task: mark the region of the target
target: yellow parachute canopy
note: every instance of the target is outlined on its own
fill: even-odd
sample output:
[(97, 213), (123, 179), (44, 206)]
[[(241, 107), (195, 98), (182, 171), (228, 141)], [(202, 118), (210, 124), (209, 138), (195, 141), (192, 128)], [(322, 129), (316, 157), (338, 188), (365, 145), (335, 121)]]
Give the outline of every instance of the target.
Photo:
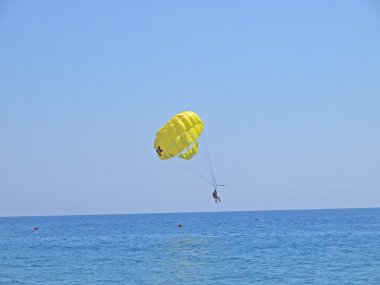
[(176, 115), (167, 122), (163, 127), (158, 130), (154, 144), (154, 147), (160, 159), (165, 160), (176, 156), (188, 160), (198, 153), (198, 138), (202, 133), (204, 126), (203, 122), (197, 114), (191, 111), (186, 111)]

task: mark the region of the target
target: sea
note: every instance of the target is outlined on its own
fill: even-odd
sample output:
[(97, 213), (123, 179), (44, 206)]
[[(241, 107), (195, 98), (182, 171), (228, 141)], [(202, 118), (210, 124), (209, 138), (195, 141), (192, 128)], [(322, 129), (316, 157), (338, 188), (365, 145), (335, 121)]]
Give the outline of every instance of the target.
[(380, 284), (380, 208), (364, 209), (300, 210), (272, 211), (147, 214), (72, 216), (15, 217), (0, 218), (0, 284), (166, 284), (375, 284)]

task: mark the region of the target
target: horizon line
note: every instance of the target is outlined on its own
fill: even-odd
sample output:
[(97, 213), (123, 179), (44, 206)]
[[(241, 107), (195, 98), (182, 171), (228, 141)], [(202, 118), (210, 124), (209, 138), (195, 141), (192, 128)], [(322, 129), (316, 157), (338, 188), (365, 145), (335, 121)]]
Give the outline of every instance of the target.
[(45, 217), (72, 217), (79, 216), (77, 217), (84, 216), (110, 216), (133, 215), (156, 215), (161, 214), (165, 215), (176, 214), (191, 214), (214, 213), (228, 213), (251, 212), (265, 212), (288, 211), (307, 211), (330, 210), (345, 210), (376, 209), (380, 209), (380, 205), (379, 207), (349, 207), (327, 208), (305, 208), (283, 209), (272, 209), (250, 210), (238, 210), (216, 211), (198, 211), (190, 212), (186, 211), (180, 212), (182, 211), (176, 212), (144, 212), (122, 213), (114, 213), (92, 214), (62, 214), (40, 215), (18, 215), (0, 216), (0, 218), (22, 218)]

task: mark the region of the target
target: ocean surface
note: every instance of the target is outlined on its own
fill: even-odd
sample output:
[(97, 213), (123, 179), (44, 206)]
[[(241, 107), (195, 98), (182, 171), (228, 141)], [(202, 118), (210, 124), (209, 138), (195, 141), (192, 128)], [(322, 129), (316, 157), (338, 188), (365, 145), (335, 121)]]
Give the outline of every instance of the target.
[(180, 284), (380, 284), (380, 209), (343, 209), (339, 210), (312, 210), (165, 214), (70, 216), (0, 218), (0, 284)]

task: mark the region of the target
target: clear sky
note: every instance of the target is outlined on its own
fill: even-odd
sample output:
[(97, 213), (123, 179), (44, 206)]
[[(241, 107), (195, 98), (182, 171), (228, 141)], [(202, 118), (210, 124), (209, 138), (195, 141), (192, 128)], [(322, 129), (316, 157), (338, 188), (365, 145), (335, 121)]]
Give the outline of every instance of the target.
[[(0, 1), (0, 216), (36, 215), (137, 213), (357, 207), (380, 207), (380, 5), (378, 1), (120, 1), (12, 1)], [(205, 122), (205, 135), (218, 182), (232, 186), (219, 191), (223, 203), (215, 204), (211, 196), (212, 188), (202, 181), (169, 163), (158, 159), (153, 147), (156, 131), (175, 114), (187, 110), (196, 111)]]

